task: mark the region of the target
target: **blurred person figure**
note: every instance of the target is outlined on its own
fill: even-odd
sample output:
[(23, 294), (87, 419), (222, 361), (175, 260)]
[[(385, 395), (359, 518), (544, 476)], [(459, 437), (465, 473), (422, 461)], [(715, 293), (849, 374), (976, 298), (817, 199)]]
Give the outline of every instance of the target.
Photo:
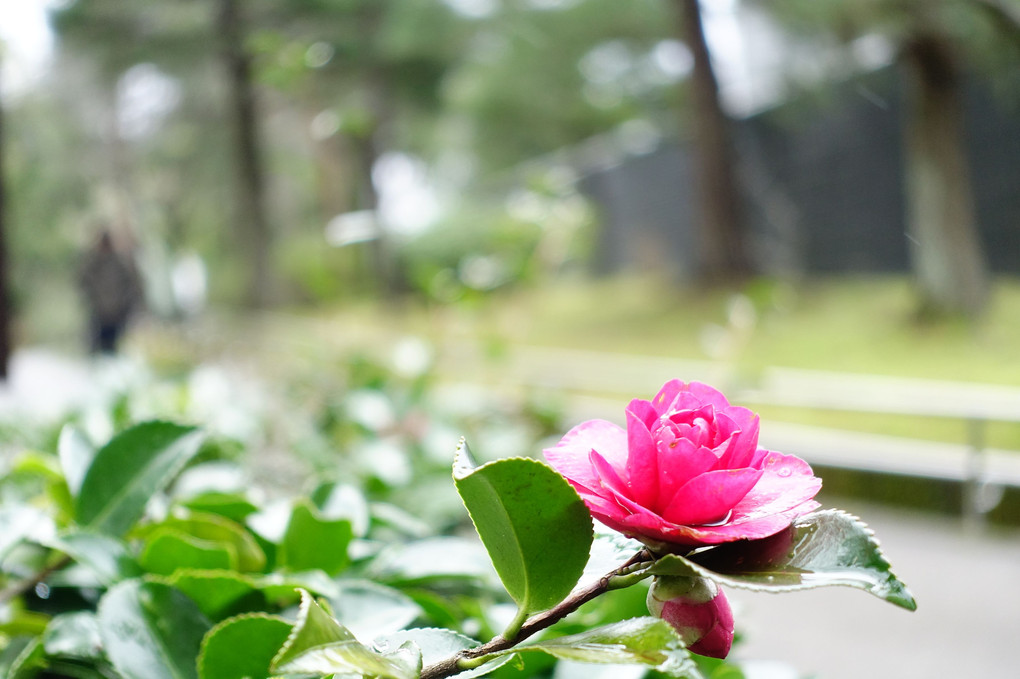
[(141, 280), (130, 253), (119, 252), (109, 230), (104, 228), (99, 233), (94, 244), (85, 254), (79, 270), (78, 280), (83, 294), (89, 317), (89, 343), (91, 353), (116, 353), (118, 342), (131, 316), (142, 302)]

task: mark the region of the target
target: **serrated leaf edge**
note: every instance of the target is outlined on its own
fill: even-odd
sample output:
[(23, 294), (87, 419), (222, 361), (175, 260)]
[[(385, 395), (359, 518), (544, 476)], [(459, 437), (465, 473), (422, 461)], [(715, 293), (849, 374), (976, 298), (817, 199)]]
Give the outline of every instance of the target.
[(281, 616), (271, 614), (264, 612), (251, 612), (230, 617), (218, 623), (208, 630), (204, 636), (201, 644), (199, 654), (196, 660), (196, 666), (199, 672), (199, 677), (205, 677), (203, 670), (207, 645), (209, 641), (220, 629), (245, 619), (251, 619), (255, 618), (264, 619), (269, 619), (284, 622), (293, 627), (294, 623), (292, 623)]
[[(843, 582), (827, 583), (788, 584), (776, 584), (746, 583), (724, 574), (713, 571), (680, 555), (670, 554), (662, 558), (676, 558), (687, 564), (701, 576), (712, 580), (718, 584), (740, 589), (774, 594), (807, 590), (830, 586), (839, 586), (860, 589), (888, 602), (912, 611), (916, 609), (916, 601), (904, 583), (892, 572), (891, 564), (882, 552), (879, 541), (871, 527), (857, 516), (840, 509), (829, 509), (812, 512), (798, 517), (792, 522), (794, 526), (803, 525), (806, 518), (822, 515), (839, 515), (845, 517), (862, 530), (870, 545), (874, 547), (877, 556), (885, 567), (889, 577), (898, 584), (901, 591), (908, 601), (901, 603), (877, 595), (869, 588)], [(903, 605), (909, 603), (914, 606)]]

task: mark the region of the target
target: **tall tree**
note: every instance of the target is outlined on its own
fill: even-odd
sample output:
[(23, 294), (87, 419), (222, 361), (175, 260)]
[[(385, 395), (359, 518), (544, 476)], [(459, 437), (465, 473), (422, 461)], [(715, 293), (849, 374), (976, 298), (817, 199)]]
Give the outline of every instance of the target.
[(990, 278), (982, 252), (975, 211), (962, 115), (963, 72), (974, 72), (980, 60), (971, 57), (1005, 37), (1015, 44), (1020, 31), (1015, 12), (996, 0), (783, 0), (766, 5), (791, 25), (810, 32), (826, 31), (846, 41), (867, 34), (881, 34), (894, 44), (908, 90), (906, 132), (904, 140), (907, 232), (922, 314), (978, 316), (987, 305)]
[(738, 184), (730, 122), (721, 106), (718, 84), (705, 34), (699, 0), (675, 0), (680, 21), (680, 32), (693, 57), (693, 68), (690, 79), (692, 141), (695, 160), (698, 203), (700, 207), (699, 229), (701, 278), (708, 283), (741, 280), (751, 272), (741, 214), (741, 194)]
[(266, 207), (265, 190), (266, 184), (260, 139), (250, 56), (245, 47), (245, 31), (237, 0), (220, 0), (217, 24), (222, 42), (223, 59), (228, 76), (231, 114), (235, 137), (237, 200), (235, 207), (235, 220), (238, 233), (246, 235), (243, 241), (248, 253), (248, 301), (252, 306), (263, 307), (269, 302), (271, 293), (270, 254), (271, 233)]
[(989, 288), (988, 273), (978, 236), (970, 173), (964, 143), (961, 74), (955, 47), (946, 35), (936, 28), (918, 27), (903, 46), (903, 59), (911, 86), (905, 144), (907, 215), (913, 265), (921, 296), (921, 314), (939, 314), (946, 311), (976, 315), (985, 307)]
[[(0, 93), (0, 379), (7, 380), (9, 364), (12, 351), (11, 324), (11, 305), (9, 285), (9, 268), (6, 231), (7, 227), (6, 217), (8, 212), (7, 207), (4, 143), (5, 132), (3, 98)], [(2, 71), (2, 56), (0, 56), (0, 71)], [(2, 92), (2, 82), (0, 82), (0, 92)]]

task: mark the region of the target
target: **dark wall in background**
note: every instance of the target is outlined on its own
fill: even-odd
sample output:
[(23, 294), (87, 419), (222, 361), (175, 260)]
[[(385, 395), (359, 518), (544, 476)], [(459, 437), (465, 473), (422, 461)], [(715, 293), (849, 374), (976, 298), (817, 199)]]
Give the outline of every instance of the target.
[[(904, 117), (902, 89), (895, 69), (889, 68), (833, 87), (809, 100), (803, 99), (734, 123), (748, 225), (752, 234), (754, 259), (761, 271), (775, 273), (906, 272), (909, 268), (905, 220), (902, 139)], [(601, 272), (660, 266), (679, 277), (692, 273), (696, 264), (696, 208), (690, 155), (686, 146), (670, 142), (645, 155), (629, 157), (610, 167), (586, 173), (581, 188), (602, 208), (603, 228), (596, 268)], [(968, 87), (965, 116), (977, 214), (986, 256), (994, 272), (1020, 274), (1020, 102), (997, 99), (978, 84)]]

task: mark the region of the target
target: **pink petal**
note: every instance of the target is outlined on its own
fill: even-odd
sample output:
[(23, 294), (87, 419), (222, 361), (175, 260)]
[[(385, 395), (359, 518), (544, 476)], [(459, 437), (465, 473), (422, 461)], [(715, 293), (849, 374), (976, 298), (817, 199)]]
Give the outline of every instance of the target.
[(630, 489), (628, 496), (643, 506), (650, 507), (655, 505), (659, 496), (659, 484), (658, 480), (660, 472), (657, 447), (647, 427), (632, 410), (627, 410), (628, 457), (626, 467), (627, 478)]
[(659, 414), (651, 403), (647, 401), (639, 399), (633, 399), (627, 408), (628, 414), (632, 413), (650, 430), (659, 418)]
[[(629, 483), (621, 477), (617, 470), (602, 456), (597, 451), (592, 450), (589, 455), (590, 461), (601, 481), (602, 488), (612, 491), (614, 498), (619, 496), (630, 499), (632, 495), (632, 490)], [(598, 493), (601, 495), (608, 497), (608, 493)]]
[[(749, 466), (753, 466), (759, 435), (759, 419), (753, 415), (748, 422), (736, 422), (740, 430), (732, 436), (727, 444), (725, 451), (719, 458), (719, 468), (737, 468)], [(731, 411), (727, 411), (728, 416)]]
[(591, 450), (595, 449), (615, 467), (625, 468), (627, 457), (627, 434), (623, 429), (612, 423), (602, 420), (591, 420), (580, 424), (569, 430), (555, 447), (543, 450), (543, 454), (548, 463), (567, 479), (591, 489), (598, 489), (599, 479), (592, 466), (589, 457)]
[(821, 479), (815, 477), (809, 465), (795, 456), (765, 450), (766, 456), (760, 468), (764, 472), (760, 481), (734, 508), (734, 523), (744, 519), (752, 519), (785, 512), (812, 499), (821, 488)]
[(708, 385), (698, 382), (692, 382), (687, 385), (686, 391), (698, 398), (701, 403), (709, 403), (713, 405), (718, 409), (728, 408), (730, 405), (726, 397), (718, 390)]
[(669, 411), (679, 392), (686, 390), (686, 385), (680, 380), (674, 379), (666, 383), (652, 400), (651, 404), (658, 414), (663, 414)]
[(680, 438), (674, 447), (661, 447), (658, 452), (660, 473), (658, 479), (659, 488), (658, 495), (660, 502), (652, 506), (661, 511), (667, 506), (679, 489), (695, 477), (711, 470), (717, 466), (718, 458), (710, 449), (697, 446)]
[(763, 473), (758, 470), (745, 468), (739, 469), (713, 471), (694, 477), (677, 492), (663, 514), (663, 518), (672, 523), (687, 526), (698, 526), (723, 520), (759, 481)]

